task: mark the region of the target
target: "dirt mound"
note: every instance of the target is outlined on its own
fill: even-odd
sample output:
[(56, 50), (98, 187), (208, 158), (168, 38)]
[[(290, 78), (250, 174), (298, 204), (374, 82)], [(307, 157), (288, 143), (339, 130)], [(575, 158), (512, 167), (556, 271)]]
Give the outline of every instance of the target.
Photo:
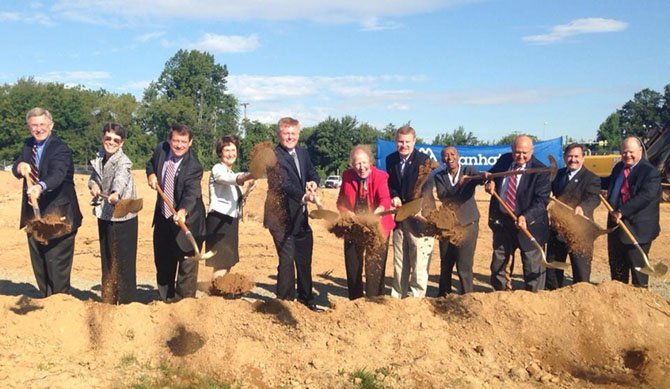
[(223, 276), (217, 278), (213, 280), (210, 290), (210, 295), (235, 297), (236, 296), (241, 296), (250, 292), (255, 285), (245, 275), (233, 273), (228, 273)]
[(338, 302), (329, 312), (317, 314), (297, 303), (272, 300), (254, 303), (210, 297), (183, 300), (175, 304), (163, 304), (114, 306), (77, 300), (61, 294), (39, 301), (0, 295), (2, 305), (0, 346), (9, 354), (0, 367), (0, 377), (9, 386), (110, 387), (122, 382), (128, 384), (169, 371), (174, 375), (197, 374), (232, 384), (257, 387), (295, 386), (316, 387), (352, 387), (356, 375), (366, 371), (376, 382), (388, 387), (529, 387), (541, 384), (557, 387), (580, 387), (604, 384), (609, 387), (670, 386), (670, 351), (666, 348), (670, 341), (670, 305), (654, 293), (610, 281), (599, 286), (580, 284), (553, 292), (520, 292), (479, 293), (435, 299), (393, 299), (389, 297)]
[(43, 245), (47, 245), (50, 239), (62, 236), (71, 232), (72, 226), (68, 223), (64, 221), (62, 217), (52, 214), (48, 214), (40, 218), (36, 218), (29, 220), (26, 226), (26, 232), (30, 235), (39, 243)]

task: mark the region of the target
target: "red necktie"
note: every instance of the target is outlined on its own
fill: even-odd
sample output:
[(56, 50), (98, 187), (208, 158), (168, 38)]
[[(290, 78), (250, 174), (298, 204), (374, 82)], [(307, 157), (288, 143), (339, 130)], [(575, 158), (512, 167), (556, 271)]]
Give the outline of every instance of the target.
[[(504, 203), (513, 211), (515, 210), (516, 200), (517, 179), (517, 175), (512, 175), (508, 177), (507, 187), (505, 193), (505, 198)], [(514, 168), (513, 171), (519, 170)]]
[(623, 177), (623, 182), (621, 186), (620, 195), (620, 197), (622, 204), (626, 203), (630, 198), (630, 191), (628, 179), (630, 172), (631, 168), (629, 166), (625, 166), (623, 171), (624, 179)]
[(367, 197), (367, 179), (361, 179), (359, 185), (359, 196), (362, 200), (363, 199)]

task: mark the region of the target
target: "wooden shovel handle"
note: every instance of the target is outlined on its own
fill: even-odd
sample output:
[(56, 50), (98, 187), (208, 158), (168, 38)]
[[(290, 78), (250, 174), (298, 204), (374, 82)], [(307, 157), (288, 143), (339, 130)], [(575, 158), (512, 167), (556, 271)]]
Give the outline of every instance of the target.
[[(156, 189), (163, 201), (168, 207), (168, 208), (172, 213), (175, 217), (177, 213), (177, 212), (173, 206), (168, 200), (165, 194), (160, 186), (160, 184), (156, 183)], [(186, 225), (182, 220), (178, 220), (178, 222), (177, 223), (181, 230), (187, 234), (190, 234), (190, 231)]]
[[(634, 245), (638, 245), (637, 239), (633, 236), (632, 232), (629, 229), (625, 224), (621, 218), (619, 218), (617, 222), (620, 228), (621, 227), (624, 232), (633, 243)], [(602, 194), (599, 194), (600, 199), (601, 201), (607, 209), (611, 215), (614, 211), (613, 207), (612, 207)]]
[(503, 207), (510, 217), (512, 217), (515, 222), (520, 230), (531, 240), (535, 240), (535, 239), (532, 234), (528, 231), (526, 227), (522, 227), (518, 225), (518, 218), (505, 202), (499, 196), (494, 189), (491, 193)]

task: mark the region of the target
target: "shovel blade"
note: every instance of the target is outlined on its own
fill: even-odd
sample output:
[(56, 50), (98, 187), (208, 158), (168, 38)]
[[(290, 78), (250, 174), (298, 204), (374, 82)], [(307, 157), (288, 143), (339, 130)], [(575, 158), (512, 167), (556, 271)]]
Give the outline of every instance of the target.
[(143, 209), (143, 198), (137, 199), (122, 199), (115, 205), (113, 215), (111, 215), (115, 218), (121, 218), (131, 213), (137, 213)]
[(398, 208), (395, 219), (397, 222), (401, 222), (409, 217), (413, 216), (420, 212), (422, 208), (422, 198), (418, 198), (402, 205)]
[(183, 258), (187, 259), (191, 259), (199, 261), (208, 259), (216, 255), (216, 251), (207, 251), (209, 252), (201, 253), (196, 253), (195, 255), (191, 256), (186, 256)]
[(337, 220), (339, 218), (339, 214), (336, 212), (330, 210), (322, 209), (317, 209), (310, 211), (309, 216), (310, 218), (317, 219), (322, 219), (326, 220), (330, 222)]
[(658, 262), (660, 263), (658, 263), (652, 267), (651, 265), (647, 265), (643, 267), (636, 267), (635, 270), (647, 275), (652, 276), (657, 276), (655, 277), (663, 276), (667, 273), (668, 269), (668, 266), (663, 263)]

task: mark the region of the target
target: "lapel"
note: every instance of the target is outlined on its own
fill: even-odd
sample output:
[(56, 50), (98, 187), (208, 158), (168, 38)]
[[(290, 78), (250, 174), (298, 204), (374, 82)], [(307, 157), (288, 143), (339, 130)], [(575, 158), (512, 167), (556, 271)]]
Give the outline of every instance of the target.
[[(286, 149), (284, 149), (281, 145), (277, 146), (279, 156), (284, 160), (284, 165), (288, 166), (290, 171), (293, 175), (297, 183), (302, 181), (299, 174), (293, 158)], [(302, 170), (304, 165), (303, 160), (305, 159), (300, 156), (298, 150), (298, 146), (294, 149), (298, 157), (299, 163)]]
[[(623, 163), (619, 162), (614, 168), (610, 177), (610, 181), (608, 187), (608, 197), (607, 195), (608, 202), (614, 206), (611, 201), (612, 201), (613, 190), (617, 179), (620, 174), (623, 167)], [(618, 193), (616, 195), (618, 198)], [(629, 184), (630, 186), (630, 182), (629, 180)], [(629, 178), (630, 180), (630, 175)]]

